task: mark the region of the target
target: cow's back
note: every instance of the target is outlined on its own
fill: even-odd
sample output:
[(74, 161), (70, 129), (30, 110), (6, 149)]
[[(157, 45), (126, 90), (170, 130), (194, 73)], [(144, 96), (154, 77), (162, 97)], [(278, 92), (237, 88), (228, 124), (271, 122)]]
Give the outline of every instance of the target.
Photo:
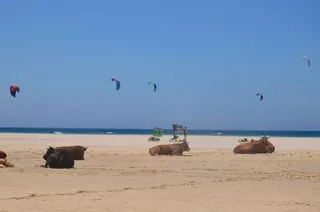
[(76, 146), (63, 146), (57, 147), (54, 149), (61, 150), (62, 150), (70, 152), (72, 155), (74, 160), (84, 160), (84, 153), (87, 149), (88, 148), (78, 145), (74, 145)]

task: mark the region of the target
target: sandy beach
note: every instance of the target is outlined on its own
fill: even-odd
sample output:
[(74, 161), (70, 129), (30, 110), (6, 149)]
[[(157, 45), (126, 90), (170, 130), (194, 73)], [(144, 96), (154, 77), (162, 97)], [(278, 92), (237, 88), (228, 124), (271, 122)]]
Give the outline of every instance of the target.
[[(175, 156), (159, 156), (153, 157), (148, 154), (148, 148), (161, 143), (169, 143), (170, 136), (164, 136), (161, 142), (147, 142), (148, 136), (126, 135), (59, 135), (19, 134), (0, 134), (0, 150), (5, 151), (8, 155), (7, 159), (14, 164), (14, 168), (0, 168), (1, 179), (0, 184), (1, 191), (0, 196), (0, 212), (14, 211), (47, 212), (67, 211), (88, 212), (93, 211), (98, 212), (102, 211), (127, 212), (131, 211), (144, 212), (182, 211), (187, 212), (210, 212), (219, 211), (228, 212), (287, 211), (320, 212), (320, 138), (283, 138), (273, 137), (269, 140), (277, 147), (275, 153), (266, 155), (235, 155), (232, 151), (237, 144), (240, 137), (217, 136), (188, 136), (191, 151), (181, 157)], [(49, 145), (56, 146), (72, 144), (88, 146), (84, 161), (76, 161), (74, 169), (65, 170), (47, 169), (39, 167), (44, 163), (42, 156)]]

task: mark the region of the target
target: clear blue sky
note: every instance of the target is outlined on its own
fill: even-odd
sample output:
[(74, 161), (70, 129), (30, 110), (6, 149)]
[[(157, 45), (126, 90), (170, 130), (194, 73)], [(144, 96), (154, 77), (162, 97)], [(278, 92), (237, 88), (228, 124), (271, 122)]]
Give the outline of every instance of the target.
[[(156, 126), (170, 128), (172, 123), (185, 124), (190, 128), (221, 129), (275, 129), (320, 130), (320, 12), (320, 1), (316, 0), (245, 0), (241, 1), (237, 0), (163, 0), (159, 1), (141, 0), (132, 1), (112, 0), (67, 0), (43, 1), (37, 0), (23, 1), (10, 0), (0, 2), (0, 108), (0, 126), (86, 127), (147, 128)], [(9, 87), (13, 83), (21, 86), (21, 92), (15, 100), (9, 96)], [(115, 91), (115, 83), (110, 81), (112, 76), (118, 78), (122, 85), (120, 91)], [(158, 84), (158, 91), (154, 93), (147, 83), (151, 80)], [(311, 67), (307, 67), (307, 62), (300, 59), (303, 54), (312, 59)], [(254, 95), (261, 91), (266, 99), (262, 102)]]

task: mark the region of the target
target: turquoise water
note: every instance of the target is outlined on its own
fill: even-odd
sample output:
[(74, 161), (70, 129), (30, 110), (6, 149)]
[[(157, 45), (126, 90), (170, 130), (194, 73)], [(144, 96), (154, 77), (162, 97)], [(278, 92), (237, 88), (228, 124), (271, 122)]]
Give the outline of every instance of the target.
[[(0, 133), (26, 133), (49, 134), (47, 133), (56, 134), (105, 134), (134, 135), (152, 135), (153, 129), (120, 129), (104, 128), (106, 129), (100, 128), (13, 128), (5, 127), (0, 129)], [(218, 135), (223, 136), (259, 136), (266, 135), (280, 137), (320, 137), (320, 131), (265, 131), (243, 130), (196, 130), (188, 129), (188, 135), (210, 135), (214, 136)], [(172, 135), (172, 129), (165, 129), (164, 132), (165, 135)]]

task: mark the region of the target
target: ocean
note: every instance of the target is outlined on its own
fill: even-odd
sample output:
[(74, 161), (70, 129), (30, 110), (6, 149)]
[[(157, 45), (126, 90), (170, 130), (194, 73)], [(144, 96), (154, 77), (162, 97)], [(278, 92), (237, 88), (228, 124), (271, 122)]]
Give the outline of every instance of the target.
[[(39, 128), (5, 127), (0, 128), (0, 133), (21, 133), (44, 134), (103, 134), (110, 135), (108, 134), (129, 135), (152, 135), (153, 129), (120, 129), (86, 128)], [(241, 136), (245, 137), (256, 136), (264, 136), (262, 135), (277, 137), (320, 137), (320, 131), (273, 131), (251, 130), (196, 130), (188, 129), (188, 135), (199, 135), (222, 136)], [(172, 135), (172, 129), (164, 129), (164, 135)]]

